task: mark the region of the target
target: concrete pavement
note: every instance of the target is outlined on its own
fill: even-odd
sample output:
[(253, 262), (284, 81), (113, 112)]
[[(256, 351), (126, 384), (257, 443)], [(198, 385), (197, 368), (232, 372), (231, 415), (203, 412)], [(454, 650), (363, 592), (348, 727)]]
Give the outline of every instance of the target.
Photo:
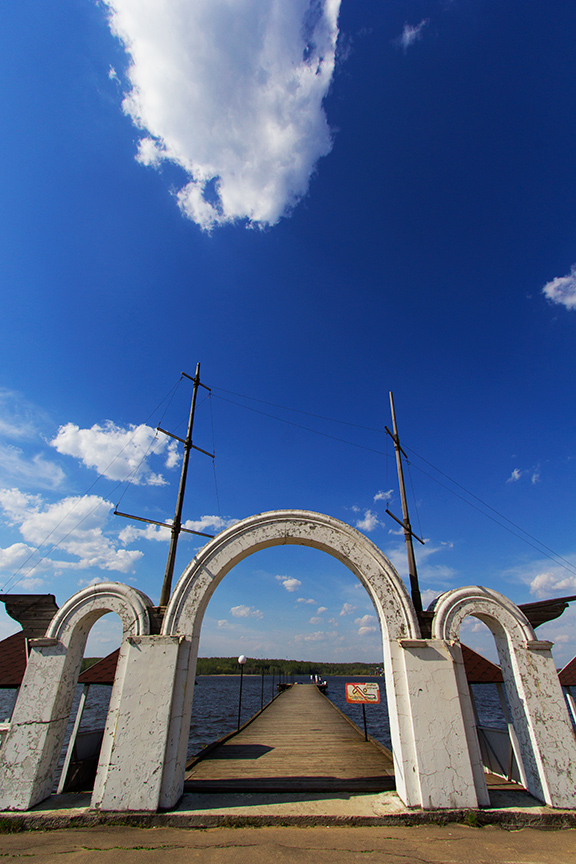
[(546, 831), (530, 828), (512, 831), (493, 826), (476, 828), (455, 824), (443, 826), (425, 825), (410, 828), (393, 826), (355, 827), (280, 827), (185, 829), (165, 827), (147, 829), (119, 826), (99, 826), (91, 828), (0, 834), (0, 857), (6, 861), (24, 857), (32, 864), (186, 864), (307, 864), (349, 864), (373, 862), (380, 864), (509, 864), (571, 864), (576, 861), (576, 830)]

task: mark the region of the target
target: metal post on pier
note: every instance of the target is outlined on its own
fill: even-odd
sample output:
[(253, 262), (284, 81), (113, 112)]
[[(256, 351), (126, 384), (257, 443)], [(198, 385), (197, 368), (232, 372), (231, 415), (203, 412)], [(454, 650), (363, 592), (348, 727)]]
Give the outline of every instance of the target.
[(241, 722), (241, 708), (242, 698), (243, 676), (243, 672), (244, 666), (247, 660), (246, 655), (239, 655), (238, 662), (240, 666), (240, 684), (239, 695), (238, 718), (238, 722), (237, 727), (239, 731)]

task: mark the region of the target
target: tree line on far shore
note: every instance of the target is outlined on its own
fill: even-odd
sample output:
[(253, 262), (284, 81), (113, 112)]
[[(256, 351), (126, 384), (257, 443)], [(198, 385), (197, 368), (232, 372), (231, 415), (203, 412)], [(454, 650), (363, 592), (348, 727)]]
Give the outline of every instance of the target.
[[(357, 676), (376, 675), (383, 674), (382, 666), (376, 663), (365, 663), (361, 662), (339, 663), (286, 660), (278, 659), (256, 659), (248, 658), (244, 668), (244, 674), (262, 674), (280, 676), (287, 679), (293, 676), (328, 675)], [(198, 658), (196, 671), (196, 675), (225, 675), (240, 674), (240, 668), (237, 657), (213, 657), (209, 658)], [(81, 673), (102, 658), (92, 657), (82, 659)]]
[[(358, 675), (377, 675), (381, 673), (381, 664), (357, 662), (343, 663), (318, 662), (275, 659), (256, 659), (248, 658), (244, 668), (244, 674), (263, 674), (280, 676), (289, 678), (293, 676), (308, 676), (316, 674), (324, 676), (333, 675), (353, 676)], [(196, 675), (221, 675), (240, 674), (240, 668), (237, 657), (212, 657), (208, 658), (198, 658)]]

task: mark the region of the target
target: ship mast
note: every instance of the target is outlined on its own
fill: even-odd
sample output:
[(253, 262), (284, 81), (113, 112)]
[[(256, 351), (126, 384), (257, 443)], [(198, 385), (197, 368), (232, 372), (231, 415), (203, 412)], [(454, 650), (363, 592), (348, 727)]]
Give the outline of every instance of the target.
[(171, 529), (170, 545), (159, 604), (160, 609), (168, 604), (170, 595), (178, 541), (181, 532), (189, 533), (212, 539), (214, 535), (189, 529), (182, 527), (181, 521), (190, 452), (193, 448), (213, 459), (215, 455), (192, 444), (192, 436), (198, 388), (202, 387), (210, 392), (210, 388), (200, 382), (200, 363), (197, 363), (196, 372), (194, 378), (182, 371), (181, 376), (187, 378), (193, 382), (193, 389), (187, 434), (185, 440), (157, 426), (158, 431), (178, 441), (184, 445), (184, 453), (180, 481), (174, 518), (171, 524), (128, 514), (115, 510), (113, 514)]
[(402, 464), (402, 455), (408, 459), (401, 447), (398, 434), (393, 394), (389, 391), (393, 429), (393, 433), (385, 425), (385, 431), (393, 440), (395, 449), (403, 518), (402, 520), (393, 515), (386, 505), (386, 511), (390, 517), (403, 527), (407, 552), (410, 583), (412, 600), (419, 620), (422, 620), (422, 603), (412, 539), (414, 536), (423, 546), (425, 542), (413, 532), (410, 524)]

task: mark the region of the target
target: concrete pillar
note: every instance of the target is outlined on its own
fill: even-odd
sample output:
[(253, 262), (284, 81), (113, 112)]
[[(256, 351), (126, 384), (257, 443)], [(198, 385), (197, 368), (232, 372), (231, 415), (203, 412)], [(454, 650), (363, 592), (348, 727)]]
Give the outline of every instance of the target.
[(508, 664), (512, 669), (513, 678), (505, 674), (506, 688), (514, 725), (519, 742), (529, 791), (552, 807), (576, 809), (576, 737), (571, 723), (551, 652), (552, 642), (531, 639), (523, 646), (516, 646), (502, 665), (503, 671)]
[(175, 693), (176, 683), (181, 684), (181, 678), (177, 675), (182, 636), (147, 636), (128, 637), (122, 647), (115, 679), (115, 699), (109, 710), (98, 770), (91, 803), (93, 808), (116, 811), (156, 811), (159, 805), (164, 763), (174, 702), (179, 703), (181, 695)]
[(454, 660), (449, 646), (442, 640), (403, 639), (399, 641), (404, 653), (408, 701), (413, 730), (415, 763), (411, 768), (419, 786), (419, 805), (424, 809), (476, 808), (479, 803), (462, 710), (462, 695), (458, 684)]
[(56, 638), (30, 639), (30, 654), (12, 717), (10, 728), (0, 754), (0, 810), (27, 810), (50, 795), (67, 724), (69, 719), (84, 646), (82, 640), (68, 648)]

